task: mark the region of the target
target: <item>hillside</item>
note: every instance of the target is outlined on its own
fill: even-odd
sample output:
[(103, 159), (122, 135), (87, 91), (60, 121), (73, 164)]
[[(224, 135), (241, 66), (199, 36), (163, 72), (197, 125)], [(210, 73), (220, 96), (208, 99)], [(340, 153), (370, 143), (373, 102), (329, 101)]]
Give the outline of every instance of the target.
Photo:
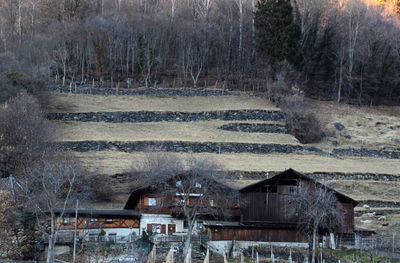
[[(114, 91), (102, 92), (106, 94), (84, 94), (52, 93), (48, 116), (59, 128), (61, 135), (58, 141), (62, 146), (71, 149), (93, 175), (108, 175), (117, 194), (112, 202), (106, 204), (100, 203), (94, 206), (111, 208), (122, 207), (133, 185), (129, 177), (123, 174), (136, 162), (142, 162), (145, 151), (154, 149), (175, 152), (183, 156), (187, 155), (210, 156), (222, 162), (232, 175), (232, 185), (239, 187), (249, 184), (283, 170), (292, 168), (305, 173), (360, 201), (359, 216), (369, 211), (384, 211), (389, 219), (398, 217), (400, 189), (400, 153), (399, 149), (400, 127), (399, 108), (380, 107), (362, 108), (328, 102), (309, 101), (307, 102), (321, 117), (328, 136), (323, 142), (311, 145), (302, 145), (292, 135), (287, 134), (283, 117), (279, 109), (270, 102), (262, 98), (243, 93), (224, 93), (213, 90), (204, 90), (199, 93), (188, 94), (180, 90), (168, 90), (168, 94), (163, 90), (152, 90), (151, 94), (144, 93), (116, 95)], [(356, 220), (359, 227), (372, 228), (360, 218)], [(363, 204), (369, 205), (372, 210), (364, 211)], [(384, 229), (389, 229), (396, 224), (389, 223)]]

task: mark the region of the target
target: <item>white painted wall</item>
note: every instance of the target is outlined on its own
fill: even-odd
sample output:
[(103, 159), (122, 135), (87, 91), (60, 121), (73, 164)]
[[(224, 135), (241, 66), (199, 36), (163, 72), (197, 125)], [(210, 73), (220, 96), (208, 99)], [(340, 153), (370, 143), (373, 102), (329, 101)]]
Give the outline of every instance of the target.
[(170, 215), (158, 214), (143, 214), (141, 215), (140, 224), (140, 231), (142, 234), (142, 231), (147, 231), (147, 225), (150, 224), (157, 224), (166, 225), (166, 231), (168, 235), (168, 224), (175, 224), (176, 226), (176, 233), (183, 233), (187, 231), (184, 227), (184, 221), (179, 219), (174, 218)]

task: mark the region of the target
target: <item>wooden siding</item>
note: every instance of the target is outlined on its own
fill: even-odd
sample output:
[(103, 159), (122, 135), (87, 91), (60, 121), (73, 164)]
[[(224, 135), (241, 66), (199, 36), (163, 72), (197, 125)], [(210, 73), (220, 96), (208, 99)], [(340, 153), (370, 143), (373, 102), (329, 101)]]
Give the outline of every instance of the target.
[(227, 240), (248, 241), (253, 241), (276, 242), (306, 242), (306, 237), (294, 229), (274, 229), (252, 228), (209, 228), (207, 229), (210, 240), (215, 241)]
[[(290, 180), (288, 178), (278, 179), (272, 182), (265, 182), (265, 184), (260, 184), (255, 188), (248, 192), (242, 192), (241, 196), (245, 201), (245, 205), (241, 205), (242, 221), (243, 224), (252, 225), (261, 225), (271, 223), (288, 223), (296, 223), (298, 217), (294, 216), (289, 216), (288, 210), (289, 202), (288, 198), (296, 189), (296, 185), (300, 184), (304, 187), (309, 187), (313, 182), (302, 179)], [(353, 233), (354, 225), (354, 205), (348, 200), (342, 198), (338, 198), (339, 206), (344, 209), (344, 226), (335, 229), (339, 233)]]
[(246, 202), (242, 209), (243, 221), (244, 223), (249, 222), (262, 222), (267, 223), (280, 222), (278, 223), (287, 222), (295, 222), (295, 218), (288, 216), (287, 206), (287, 202), (285, 196), (280, 194), (272, 193), (251, 192), (243, 194), (242, 197)]
[[(139, 219), (123, 218), (105, 218), (99, 217), (78, 217), (78, 221), (77, 228), (80, 229), (94, 229), (117, 228), (139, 228), (140, 224)], [(57, 222), (60, 226), (60, 229), (64, 230), (68, 230), (75, 229), (75, 217), (70, 216), (69, 219), (70, 222), (67, 224), (64, 223), (64, 219), (69, 217), (57, 218)], [(106, 221), (112, 219), (112, 221)]]

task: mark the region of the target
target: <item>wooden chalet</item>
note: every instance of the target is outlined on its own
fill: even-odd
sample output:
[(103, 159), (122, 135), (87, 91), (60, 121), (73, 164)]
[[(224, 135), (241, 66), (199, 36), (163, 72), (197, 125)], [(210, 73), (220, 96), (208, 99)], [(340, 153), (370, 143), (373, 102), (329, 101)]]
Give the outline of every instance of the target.
[[(289, 216), (288, 209), (289, 196), (298, 192), (300, 183), (303, 190), (309, 188), (312, 184), (323, 185), (296, 171), (289, 169), (270, 178), (240, 189), (241, 197), (245, 202), (240, 209), (241, 216), (239, 225), (235, 226), (215, 225), (208, 225), (207, 229), (210, 240), (217, 241), (225, 240), (279, 242), (307, 242), (307, 237), (299, 231), (299, 223), (296, 217)], [(354, 200), (328, 187), (324, 186), (328, 191), (332, 191), (336, 196), (344, 211), (345, 223), (344, 227), (336, 228), (334, 232), (341, 235), (354, 235), (354, 208), (358, 203)], [(322, 233), (325, 230), (321, 229)]]
[[(139, 211), (141, 214), (140, 227), (141, 231), (145, 231), (149, 233), (172, 235), (184, 234), (187, 230), (188, 226), (182, 214), (179, 213), (176, 208), (179, 202), (184, 201), (180, 196), (181, 193), (172, 192), (168, 194), (164, 193), (160, 194), (160, 192), (151, 185), (142, 185), (134, 190), (131, 194), (124, 208), (125, 209)], [(195, 232), (202, 232), (205, 225), (211, 222), (214, 223), (218, 223), (222, 220), (216, 215), (217, 213), (209, 214), (209, 208), (208, 211), (201, 215), (196, 222), (196, 227)], [(201, 183), (194, 183), (197, 185), (190, 194), (189, 203), (196, 203), (201, 192)], [(234, 219), (236, 214), (236, 220), (234, 221), (224, 222), (227, 224), (239, 224), (239, 207), (233, 207), (229, 213)], [(182, 183), (187, 175), (181, 175), (174, 177), (166, 178), (167, 184), (171, 184)], [(218, 204), (212, 200), (206, 200), (209, 204), (217, 209)], [(195, 191), (197, 186), (199, 191)]]

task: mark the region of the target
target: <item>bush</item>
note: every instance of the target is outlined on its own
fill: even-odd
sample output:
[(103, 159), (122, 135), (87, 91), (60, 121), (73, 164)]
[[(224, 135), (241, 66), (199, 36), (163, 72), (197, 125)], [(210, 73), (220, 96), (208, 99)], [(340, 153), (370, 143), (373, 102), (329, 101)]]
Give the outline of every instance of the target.
[(49, 146), (48, 142), (55, 138), (55, 129), (50, 121), (46, 120), (43, 115), (39, 105), (36, 99), (30, 95), (22, 93), (11, 99), (5, 104), (0, 106), (0, 177), (4, 177), (23, 170), (32, 164), (41, 157), (41, 155), (49, 150)]
[(42, 91), (46, 88), (46, 83), (35, 77), (29, 74), (22, 73), (15, 71), (8, 71), (4, 74), (0, 74), (0, 103), (4, 102), (18, 95), (19, 93), (24, 92), (35, 96), (41, 102), (45, 102), (45, 98), (40, 96)]
[(286, 123), (289, 133), (295, 136), (300, 142), (304, 144), (311, 143), (320, 142), (325, 136), (321, 123), (316, 114), (305, 109), (305, 105), (302, 96), (289, 96), (282, 100), (284, 101), (278, 106), (280, 106), (285, 116)]
[(320, 122), (314, 113), (308, 112), (295, 112), (291, 114), (290, 119), (287, 119), (287, 124), (289, 132), (297, 138), (301, 143), (305, 144), (309, 143), (320, 142), (325, 136), (324, 132), (322, 131)]

